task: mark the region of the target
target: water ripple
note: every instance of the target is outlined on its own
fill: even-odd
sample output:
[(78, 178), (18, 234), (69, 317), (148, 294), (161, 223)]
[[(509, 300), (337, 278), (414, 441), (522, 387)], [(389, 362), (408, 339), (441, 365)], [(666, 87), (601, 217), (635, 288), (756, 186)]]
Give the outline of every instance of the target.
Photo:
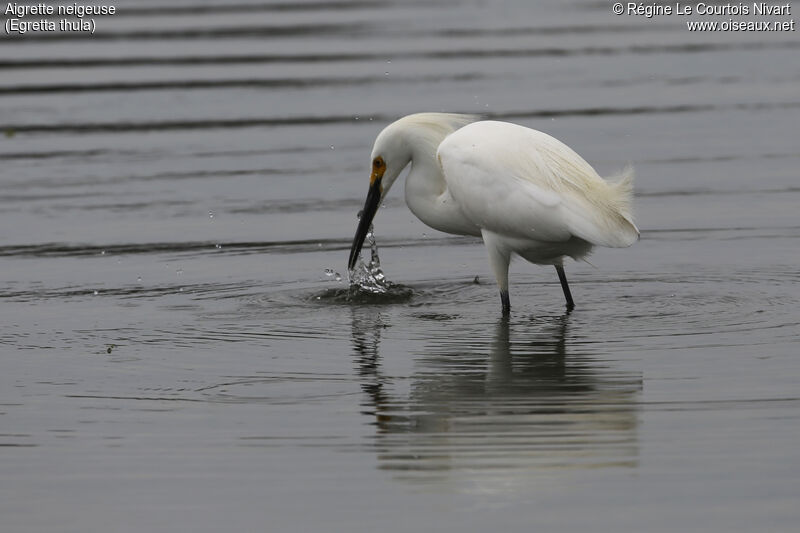
[[(119, 121), (103, 123), (35, 124), (10, 124), (5, 126), (6, 130), (21, 133), (113, 133), (207, 129), (226, 129), (287, 126), (295, 125), (314, 126), (341, 124), (351, 124), (355, 122), (352, 115), (329, 115), (325, 116), (275, 117), (226, 119), (215, 119), (135, 122)], [(513, 111), (498, 113), (487, 113), (486, 118), (502, 120), (571, 117), (582, 116), (591, 117), (611, 115), (672, 114), (726, 111), (756, 111), (790, 109), (800, 108), (800, 102), (786, 101), (784, 102), (761, 102), (722, 104), (709, 103), (703, 104), (684, 104), (663, 106), (599, 107)], [(387, 122), (396, 117), (391, 117), (378, 114), (369, 114), (373, 119), (380, 122)]]

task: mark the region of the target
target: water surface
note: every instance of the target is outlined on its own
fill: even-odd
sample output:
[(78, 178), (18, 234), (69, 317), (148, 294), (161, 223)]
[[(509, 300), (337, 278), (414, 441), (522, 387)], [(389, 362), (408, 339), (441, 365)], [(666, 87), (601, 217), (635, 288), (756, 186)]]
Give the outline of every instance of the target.
[[(688, 33), (681, 18), (615, 17), (603, 2), (400, 2), (222, 3), (173, 0), (119, 5), (119, 15), (99, 21), (95, 37), (58, 34), (3, 39), (0, 87), (0, 343), (0, 512), (9, 531), (408, 531), (793, 531), (800, 517), (800, 359), (798, 122), (800, 69), (797, 34)], [(347, 298), (346, 258), (368, 183), (369, 153), (374, 136), (393, 118), (423, 110), (481, 113), (546, 131), (568, 143), (606, 176), (632, 162), (637, 171), (636, 209), (642, 240), (628, 250), (598, 249), (589, 261), (566, 267), (578, 308), (567, 314), (555, 271), (518, 262), (512, 265), (512, 315), (504, 320), (482, 244), (432, 231), (414, 218), (394, 189), (374, 223), (384, 270), (399, 290), (386, 298)]]

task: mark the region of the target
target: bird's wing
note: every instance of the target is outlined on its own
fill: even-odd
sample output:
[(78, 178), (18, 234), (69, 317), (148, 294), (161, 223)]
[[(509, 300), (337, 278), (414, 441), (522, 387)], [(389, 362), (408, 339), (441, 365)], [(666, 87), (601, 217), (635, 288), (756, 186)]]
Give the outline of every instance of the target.
[(629, 246), (639, 237), (627, 211), (628, 201), (623, 190), (603, 180), (585, 160), (561, 142), (541, 132), (513, 124), (491, 121), (483, 121), (468, 125), (449, 136), (441, 143), (437, 154), (450, 192), (466, 216), (480, 227), (506, 235), (549, 242), (563, 242), (575, 235), (595, 245), (612, 246)]

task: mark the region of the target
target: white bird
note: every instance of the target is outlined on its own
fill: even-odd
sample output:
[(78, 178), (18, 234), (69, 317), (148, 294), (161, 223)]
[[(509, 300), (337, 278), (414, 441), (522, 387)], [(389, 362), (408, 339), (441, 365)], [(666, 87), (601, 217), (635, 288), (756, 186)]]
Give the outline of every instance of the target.
[(633, 174), (629, 168), (614, 181), (606, 181), (579, 155), (563, 143), (545, 133), (511, 123), (495, 121), (478, 121), (476, 116), (444, 113), (419, 113), (406, 116), (387, 126), (376, 138), (371, 155), (370, 187), (349, 255), (349, 269), (353, 270), (372, 221), (386, 194), (406, 166), (412, 164), (406, 180), (405, 197), (408, 207), (423, 223), (441, 232), (482, 237), (500, 290), (503, 314), (509, 313), (508, 268), (513, 253), (532, 263), (555, 266), (569, 310), (574, 306), (563, 266), (563, 257), (584, 258), (594, 246), (628, 247), (639, 239), (639, 233), (631, 214)]

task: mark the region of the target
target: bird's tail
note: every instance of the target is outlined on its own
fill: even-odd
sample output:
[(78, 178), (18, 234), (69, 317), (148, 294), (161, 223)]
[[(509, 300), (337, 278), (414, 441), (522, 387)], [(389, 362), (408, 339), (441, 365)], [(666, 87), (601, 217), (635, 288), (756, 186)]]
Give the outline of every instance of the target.
[(621, 236), (624, 241), (623, 246), (627, 246), (639, 239), (639, 231), (634, 222), (633, 217), (633, 193), (634, 171), (633, 167), (628, 165), (619, 173), (606, 179), (610, 187), (610, 203), (616, 213), (621, 217), (619, 230), (621, 230)]
[(611, 185), (614, 206), (618, 213), (633, 223), (633, 217), (632, 206), (633, 194), (634, 170), (632, 166), (628, 165), (621, 172), (605, 179)]

